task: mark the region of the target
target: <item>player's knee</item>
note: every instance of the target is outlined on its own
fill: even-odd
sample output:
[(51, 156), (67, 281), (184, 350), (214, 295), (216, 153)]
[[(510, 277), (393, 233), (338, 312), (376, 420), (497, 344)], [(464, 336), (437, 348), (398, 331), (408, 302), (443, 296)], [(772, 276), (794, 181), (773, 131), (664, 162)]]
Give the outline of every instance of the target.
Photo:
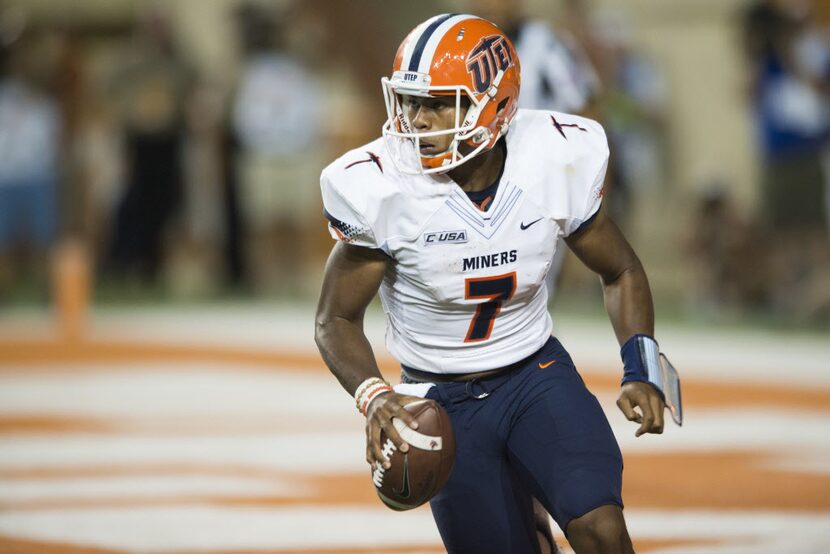
[(571, 521), (567, 528), (567, 536), (571, 545), (577, 554), (589, 553), (594, 554), (615, 553), (634, 553), (621, 510), (618, 506), (603, 506)]

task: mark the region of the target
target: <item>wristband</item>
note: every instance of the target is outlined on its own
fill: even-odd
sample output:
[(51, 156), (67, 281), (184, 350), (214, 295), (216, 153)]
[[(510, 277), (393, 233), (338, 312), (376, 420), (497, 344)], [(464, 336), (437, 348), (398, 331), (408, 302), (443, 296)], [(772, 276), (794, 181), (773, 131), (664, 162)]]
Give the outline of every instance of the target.
[(364, 393), (367, 388), (378, 383), (382, 384), (386, 382), (378, 377), (372, 377), (363, 381), (357, 388), (354, 395), (355, 401), (359, 408), (360, 402), (360, 398)]
[(392, 387), (387, 382), (380, 378), (374, 377), (364, 380), (358, 387), (355, 393), (355, 400), (357, 409), (365, 416), (370, 401), (376, 396), (383, 393), (393, 391)]
[(623, 384), (630, 381), (648, 382), (658, 391), (670, 412), (673, 419), (677, 425), (682, 425), (683, 419), (683, 412), (680, 379), (677, 371), (665, 355), (659, 352), (659, 348), (656, 342), (652, 337), (642, 334), (637, 334), (628, 339), (621, 349), (621, 355), (624, 365)]
[(624, 366), (624, 373), (621, 384), (634, 381), (651, 383), (663, 396), (663, 389), (659, 357), (660, 353), (658, 344), (651, 336), (643, 334), (636, 334), (627, 340), (621, 349), (621, 355)]
[(393, 388), (387, 384), (378, 384), (368, 389), (364, 395), (359, 410), (365, 417), (367, 409), (371, 401), (374, 397), (387, 392), (392, 392)]

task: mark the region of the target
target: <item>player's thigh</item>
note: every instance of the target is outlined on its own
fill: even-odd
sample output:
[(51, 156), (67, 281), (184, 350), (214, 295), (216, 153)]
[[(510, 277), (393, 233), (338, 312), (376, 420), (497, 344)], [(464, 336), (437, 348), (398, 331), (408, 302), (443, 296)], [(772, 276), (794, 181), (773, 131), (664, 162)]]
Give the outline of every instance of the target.
[(430, 502), (433, 515), (445, 546), (449, 554), (463, 554), (473, 552), (481, 554), (502, 554), (508, 552), (537, 553), (539, 548), (533, 512), (532, 498), (529, 492), (504, 460), (477, 460), (463, 452), (459, 452), (453, 474), (448, 482)]
[(621, 505), (622, 456), (604, 413), (595, 397), (589, 392), (573, 366), (567, 353), (562, 348), (556, 363), (544, 369), (539, 368), (530, 376), (525, 386), (533, 392), (523, 400), (526, 404), (512, 428), (508, 443), (510, 461), (516, 471), (564, 530), (571, 519), (581, 516), (600, 506), (611, 504)]
[(503, 441), (490, 432), (484, 421), (475, 421), (482, 414), (473, 403), (463, 403), (449, 406), (448, 413), (452, 421), (456, 442), (456, 460), (448, 482), (430, 502), (433, 515), (445, 546), (449, 554), (502, 554), (512, 552), (537, 553), (539, 548), (533, 516), (533, 505), (530, 493), (512, 470), (505, 457)]

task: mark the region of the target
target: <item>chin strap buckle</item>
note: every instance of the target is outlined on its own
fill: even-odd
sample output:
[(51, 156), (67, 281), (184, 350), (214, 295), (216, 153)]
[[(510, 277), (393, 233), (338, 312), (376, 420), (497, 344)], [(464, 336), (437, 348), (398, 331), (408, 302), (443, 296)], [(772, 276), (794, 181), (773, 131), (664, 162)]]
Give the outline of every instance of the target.
[(487, 92), (487, 96), (491, 99), (495, 98), (498, 92), (498, 88), (503, 77), (505, 73), (504, 70), (500, 69)]
[(482, 129), (473, 135), (472, 139), (475, 143), (480, 144), (489, 141), (490, 137), (490, 133), (488, 129)]

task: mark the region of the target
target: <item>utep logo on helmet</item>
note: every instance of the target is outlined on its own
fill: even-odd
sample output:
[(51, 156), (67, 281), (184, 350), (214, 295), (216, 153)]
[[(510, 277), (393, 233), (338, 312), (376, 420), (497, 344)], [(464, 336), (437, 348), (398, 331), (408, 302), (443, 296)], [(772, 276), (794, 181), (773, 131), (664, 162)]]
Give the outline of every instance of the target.
[(512, 63), (512, 57), (509, 46), (503, 36), (497, 35), (491, 35), (481, 39), (469, 54), (466, 67), (472, 77), (476, 93), (483, 93), (489, 88), (498, 70), (506, 70)]
[(455, 244), (466, 243), (468, 240), (466, 230), (458, 230), (454, 231), (450, 231), (428, 232), (423, 235), (423, 241), (425, 246), (429, 246), (439, 244)]
[(393, 76), (393, 80), (397, 82), (399, 86), (405, 89), (410, 85), (413, 85), (419, 88), (430, 86), (431, 78), (428, 74), (424, 74), (412, 71), (405, 71), (399, 70), (394, 72)]

